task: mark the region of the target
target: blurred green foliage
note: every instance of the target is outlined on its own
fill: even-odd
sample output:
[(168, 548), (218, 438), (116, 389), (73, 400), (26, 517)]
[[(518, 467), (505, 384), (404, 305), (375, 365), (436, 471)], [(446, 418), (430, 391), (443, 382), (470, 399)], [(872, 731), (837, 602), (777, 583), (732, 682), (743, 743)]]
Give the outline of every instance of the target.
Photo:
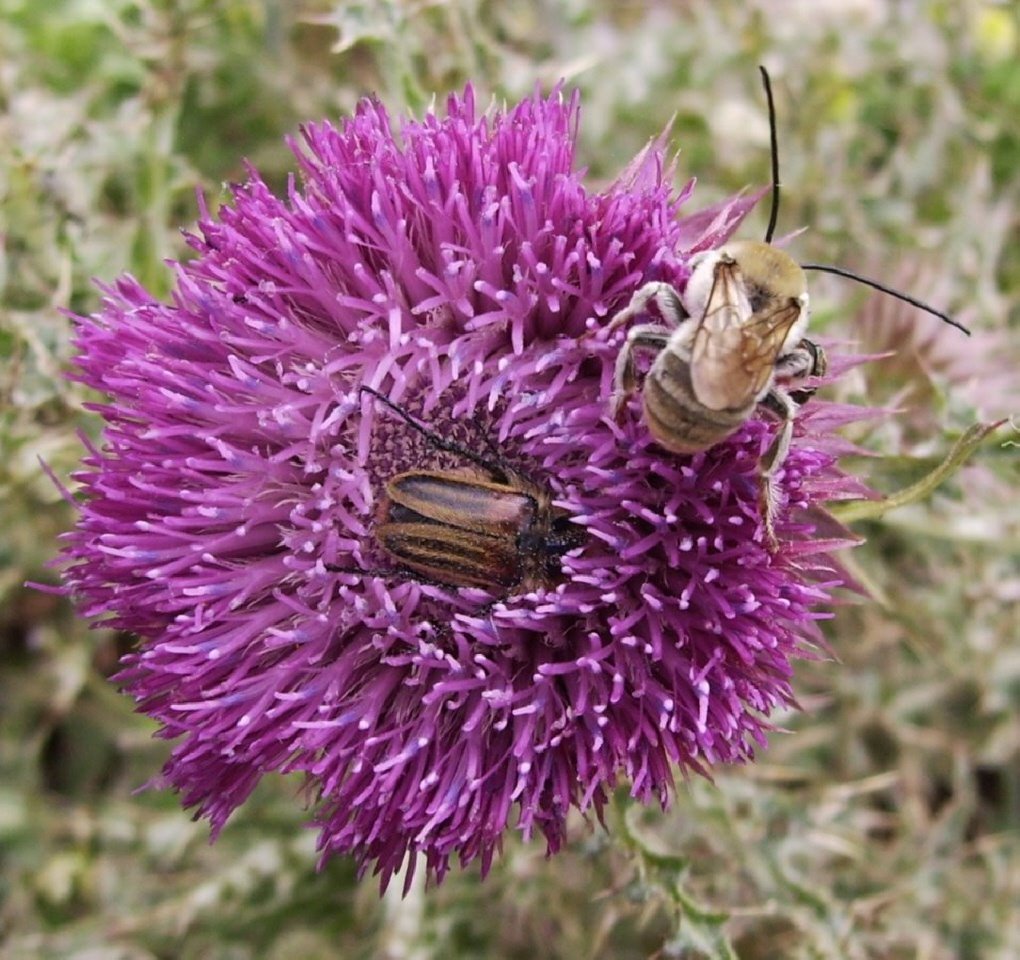
[(855, 267), (954, 311), (976, 330), (970, 343), (929, 318), (823, 276), (813, 285), (817, 327), (868, 352), (895, 351), (844, 379), (839, 397), (896, 409), (850, 434), (875, 455), (848, 463), (886, 493), (907, 485), (938, 461), (973, 422), (1020, 414), (1016, 377), (1020, 290), (1020, 15), (1014, 2), (796, 0), (619, 2), (611, 0), (389, 0), (341, 3), (271, 0), (0, 0), (0, 799), (0, 953), (5, 957), (690, 957), (1009, 958), (1020, 956), (1020, 551), (1020, 428), (1004, 426), (935, 497), (858, 525), (869, 541), (849, 559), (874, 599), (841, 609), (827, 631), (838, 662), (804, 662), (796, 680), (803, 712), (778, 719), (787, 729), (754, 766), (682, 786), (671, 813), (614, 804), (609, 834), (578, 819), (570, 848), (548, 862), (537, 847), (512, 842), (484, 885), (474, 871), (452, 875), (439, 890), (378, 893), (340, 860), (315, 873), (314, 835), (303, 828), (299, 783), (266, 783), (213, 847), (168, 793), (134, 791), (158, 772), (166, 747), (105, 680), (131, 639), (84, 627), (61, 598), (23, 588), (24, 580), (56, 582), (48, 562), (72, 513), (39, 465), (40, 457), (66, 482), (82, 450), (76, 432), (98, 433), (83, 390), (63, 377), (72, 356), (70, 311), (89, 312), (99, 296), (90, 281), (129, 271), (158, 293), (171, 284), (164, 260), (186, 254), (179, 231), (194, 219), (196, 187), (216, 202), (249, 158), (278, 186), (294, 166), (282, 138), (303, 120), (339, 116), (372, 91), (396, 111), (415, 110), (470, 79), (485, 98), (516, 97), (563, 77), (584, 90), (580, 156), (595, 181), (609, 178), (672, 117), (682, 176), (697, 174), (703, 203), (768, 179), (767, 126), (755, 64), (766, 63), (777, 87), (784, 190), (780, 233), (811, 226), (796, 242), (799, 257)]

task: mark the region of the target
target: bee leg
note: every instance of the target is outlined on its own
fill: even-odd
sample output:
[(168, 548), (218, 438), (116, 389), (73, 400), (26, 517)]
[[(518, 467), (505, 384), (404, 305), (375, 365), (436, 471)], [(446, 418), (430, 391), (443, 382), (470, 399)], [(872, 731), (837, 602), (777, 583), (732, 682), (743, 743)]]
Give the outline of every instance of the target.
[(775, 476), (787, 458), (792, 440), (794, 420), (798, 407), (789, 394), (774, 385), (761, 401), (764, 406), (782, 419), (781, 427), (760, 461), (762, 484), (760, 504), (767, 542), (772, 547), (778, 546), (775, 530), (776, 501), (778, 497)]
[[(775, 375), (776, 381), (785, 385), (811, 377), (819, 377), (825, 375), (827, 368), (827, 359), (824, 349), (805, 337), (797, 345), (790, 353), (778, 359), (775, 366)], [(817, 388), (812, 385), (790, 389), (789, 396), (799, 406), (807, 402), (814, 394)]]
[(629, 396), (635, 391), (637, 384), (635, 357), (636, 352), (643, 349), (659, 351), (664, 348), (671, 336), (671, 331), (659, 325), (651, 324), (641, 324), (631, 329), (617, 356), (614, 375), (614, 391), (610, 401), (610, 412), (613, 419), (619, 422), (624, 404)]
[(805, 338), (801, 340), (791, 352), (778, 358), (775, 365), (775, 376), (783, 381), (822, 375), (825, 371), (827, 363), (825, 354), (823, 349), (812, 341)]
[(687, 316), (677, 290), (666, 282), (649, 282), (636, 291), (627, 306), (615, 315), (604, 329), (606, 333), (613, 331), (634, 317), (645, 311), (649, 302), (654, 301), (664, 319), (675, 325), (681, 323)]

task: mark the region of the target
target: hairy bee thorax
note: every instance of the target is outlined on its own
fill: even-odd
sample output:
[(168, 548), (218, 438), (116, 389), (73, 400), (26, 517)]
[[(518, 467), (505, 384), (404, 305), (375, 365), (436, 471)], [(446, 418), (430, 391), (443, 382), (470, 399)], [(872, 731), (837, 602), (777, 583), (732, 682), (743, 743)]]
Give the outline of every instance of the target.
[(706, 315), (716, 282), (716, 264), (730, 262), (736, 266), (740, 279), (741, 308), (749, 316), (771, 310), (788, 301), (798, 301), (801, 313), (779, 350), (779, 355), (791, 352), (803, 336), (809, 320), (809, 299), (806, 276), (800, 265), (786, 252), (759, 240), (732, 240), (721, 247), (692, 258), (692, 273), (681, 296), (683, 307), (688, 317), (699, 318)]

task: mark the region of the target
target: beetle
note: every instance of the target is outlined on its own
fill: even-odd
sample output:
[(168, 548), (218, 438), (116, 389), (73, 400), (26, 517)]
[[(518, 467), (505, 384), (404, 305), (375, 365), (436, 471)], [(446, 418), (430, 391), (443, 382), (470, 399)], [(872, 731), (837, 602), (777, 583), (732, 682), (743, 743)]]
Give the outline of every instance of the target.
[(474, 587), (505, 595), (517, 589), (524, 592), (552, 584), (560, 573), (563, 554), (582, 545), (585, 536), (566, 510), (553, 506), (553, 491), (500, 461), (483, 456), (437, 434), (372, 387), (361, 386), (361, 390), (384, 404), (435, 447), (468, 460), (472, 466), (445, 470), (410, 470), (394, 475), (387, 483), (376, 514), (374, 535), (381, 549), (398, 565), (428, 580), (455, 587)]

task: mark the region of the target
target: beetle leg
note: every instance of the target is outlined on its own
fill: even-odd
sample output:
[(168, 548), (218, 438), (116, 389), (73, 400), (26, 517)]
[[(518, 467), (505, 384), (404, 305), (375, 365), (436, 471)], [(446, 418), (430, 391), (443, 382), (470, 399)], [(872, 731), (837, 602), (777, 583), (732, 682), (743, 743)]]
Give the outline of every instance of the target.
[[(459, 587), (469, 585), (461, 583), (452, 584), (448, 581), (427, 575), (423, 572), (404, 566), (389, 568), (363, 568), (343, 567), (327, 564), (325, 567), (328, 573), (341, 573), (354, 574), (362, 578), (376, 578), (386, 580), (391, 587), (406, 581), (437, 587), (447, 590), (451, 585)], [(504, 597), (497, 597), (488, 604), (483, 610)], [(487, 584), (483, 589), (490, 589)]]
[(341, 566), (334, 564), (324, 564), (325, 570), (330, 573), (345, 573), (358, 575), (360, 577), (392, 578), (400, 576), (400, 571), (396, 568), (381, 568), (349, 567)]

